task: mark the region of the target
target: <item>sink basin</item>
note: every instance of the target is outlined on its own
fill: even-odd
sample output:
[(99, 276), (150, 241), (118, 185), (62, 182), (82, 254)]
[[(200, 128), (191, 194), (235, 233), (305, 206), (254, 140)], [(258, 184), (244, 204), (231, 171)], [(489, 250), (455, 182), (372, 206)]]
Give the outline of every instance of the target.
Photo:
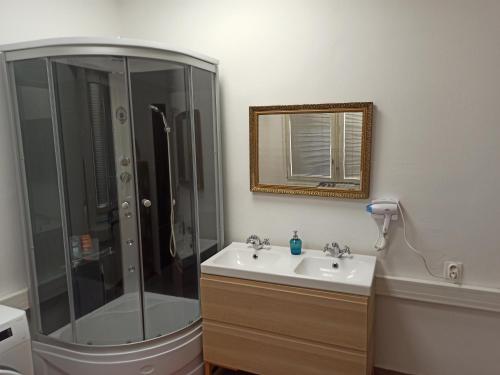
[(265, 250), (256, 251), (252, 249), (238, 249), (238, 250), (226, 252), (222, 254), (213, 261), (214, 264), (219, 265), (233, 267), (248, 268), (265, 269), (272, 266), (275, 263), (281, 259), (282, 254), (266, 252)]
[(296, 274), (307, 276), (314, 278), (328, 280), (337, 280), (345, 282), (355, 282), (371, 281), (366, 279), (370, 277), (371, 263), (357, 257), (348, 258), (316, 257), (306, 257), (302, 259), (294, 270)]
[(321, 251), (304, 249), (301, 255), (291, 255), (288, 247), (273, 246), (269, 249), (255, 250), (246, 244), (234, 242), (201, 264), (201, 273), (230, 277), (287, 285), (362, 295), (367, 296), (371, 294), (376, 257), (355, 254), (350, 257), (337, 259), (326, 255)]

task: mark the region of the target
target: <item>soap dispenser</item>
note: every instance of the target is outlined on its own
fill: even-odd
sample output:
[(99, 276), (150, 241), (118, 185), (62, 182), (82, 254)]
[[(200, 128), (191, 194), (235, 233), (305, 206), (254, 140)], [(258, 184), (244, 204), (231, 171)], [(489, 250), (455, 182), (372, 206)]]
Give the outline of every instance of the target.
[(295, 230), (294, 229), (294, 234), (291, 240), (290, 241), (290, 246), (291, 254), (294, 255), (299, 255), (301, 254), (302, 246), (302, 240), (298, 237), (297, 232), (299, 231)]

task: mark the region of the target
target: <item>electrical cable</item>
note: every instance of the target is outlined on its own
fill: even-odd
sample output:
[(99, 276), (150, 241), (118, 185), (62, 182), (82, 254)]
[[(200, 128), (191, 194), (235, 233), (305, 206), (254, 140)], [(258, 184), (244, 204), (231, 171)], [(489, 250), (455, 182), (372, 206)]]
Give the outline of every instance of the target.
[(422, 259), (422, 260), (427, 272), (433, 277), (446, 280), (446, 278), (442, 276), (437, 275), (433, 272), (432, 271), (429, 266), (426, 258), (423, 253), (416, 249), (409, 241), (407, 237), (406, 226), (406, 222), (404, 214), (401, 206), (398, 200), (397, 205), (397, 206), (401, 216), (403, 224), (403, 234), (404, 240), (409, 249)]

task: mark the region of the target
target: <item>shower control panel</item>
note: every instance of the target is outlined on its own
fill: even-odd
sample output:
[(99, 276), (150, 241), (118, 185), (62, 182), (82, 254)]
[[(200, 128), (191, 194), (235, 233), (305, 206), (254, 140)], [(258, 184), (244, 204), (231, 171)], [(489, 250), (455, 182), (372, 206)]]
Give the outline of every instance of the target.
[(131, 293), (140, 291), (140, 283), (135, 270), (139, 270), (139, 260), (138, 247), (139, 241), (137, 224), (134, 219), (137, 215), (136, 185), (134, 169), (135, 165), (133, 157), (133, 144), (131, 136), (131, 125), (129, 115), (129, 107), (126, 84), (121, 74), (109, 74), (111, 109), (117, 114), (112, 120), (113, 138), (116, 173), (117, 194), (119, 214), (122, 269), (124, 292)]

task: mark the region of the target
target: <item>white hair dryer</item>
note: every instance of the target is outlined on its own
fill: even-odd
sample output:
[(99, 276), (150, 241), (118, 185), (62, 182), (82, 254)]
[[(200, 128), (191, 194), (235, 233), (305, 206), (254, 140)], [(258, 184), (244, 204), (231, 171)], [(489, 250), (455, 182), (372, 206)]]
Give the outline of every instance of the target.
[(366, 206), (366, 210), (372, 214), (373, 219), (383, 219), (383, 223), (381, 228), (379, 228), (379, 238), (375, 244), (375, 248), (378, 251), (382, 250), (386, 248), (388, 244), (388, 238), (390, 222), (398, 220), (398, 209), (399, 201), (391, 199), (382, 199), (378, 200), (373, 200), (370, 204)]

